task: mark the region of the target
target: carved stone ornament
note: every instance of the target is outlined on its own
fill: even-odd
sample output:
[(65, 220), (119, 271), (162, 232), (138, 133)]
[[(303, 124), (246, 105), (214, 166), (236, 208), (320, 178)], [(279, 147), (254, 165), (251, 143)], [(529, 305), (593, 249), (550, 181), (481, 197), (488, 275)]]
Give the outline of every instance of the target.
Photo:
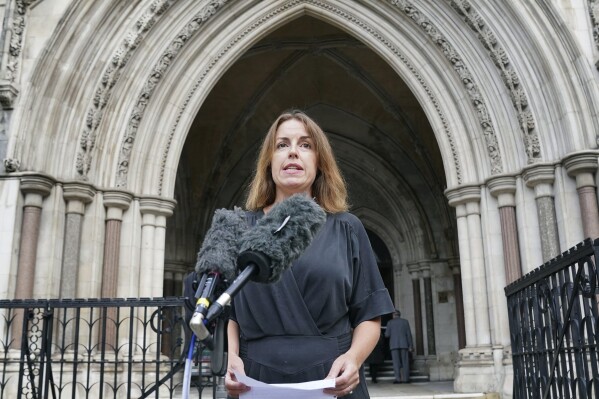
[(8, 40), (8, 49), (5, 63), (0, 71), (0, 104), (5, 109), (12, 109), (15, 100), (19, 92), (18, 88), (19, 82), (21, 56), (26, 20), (26, 15), (27, 7), (31, 4), (33, 0), (16, 0), (15, 7), (10, 15), (7, 16), (7, 24), (10, 28), (5, 31), (5, 40)]
[(18, 172), (20, 169), (20, 161), (16, 159), (12, 159), (8, 158), (4, 160), (4, 166), (5, 170), (7, 173), (11, 173)]
[[(599, 0), (588, 0), (588, 9), (592, 24), (592, 29), (595, 46), (598, 51), (599, 49)], [(599, 70), (599, 65), (597, 65), (597, 66)]]
[(147, 79), (129, 118), (129, 122), (127, 128), (120, 150), (116, 174), (116, 186), (120, 188), (126, 188), (129, 166), (129, 160), (131, 148), (134, 144), (139, 124), (145, 112), (145, 109), (158, 84), (165, 75), (168, 69), (179, 52), (189, 41), (194, 34), (199, 30), (202, 25), (218, 12), (228, 0), (212, 0), (198, 12), (175, 37), (154, 66), (152, 71)]
[(469, 0), (447, 0), (454, 9), (465, 21), (470, 28), (475, 32), (496, 66), (500, 71), (504, 83), (509, 92), (513, 106), (517, 113), (519, 124), (521, 130), (529, 165), (538, 162), (541, 158), (541, 153), (538, 135), (535, 129), (535, 125), (534, 117), (528, 107), (528, 101), (527, 96), (523, 88), (520, 84), (520, 80), (510, 61), (508, 56), (504, 49), (499, 45), (495, 34), (491, 30), (484, 20), (482, 16), (473, 9)]
[(6, 80), (0, 80), (0, 104), (3, 109), (12, 109), (17, 96), (19, 91), (13, 83)]
[[(478, 117), (487, 148), (491, 166), (491, 175), (499, 174), (503, 172), (503, 164), (493, 123), (490, 118), (487, 105), (475, 81), (473, 76), (459, 54), (447, 39), (436, 27), (431, 20), (426, 17), (420, 10), (409, 1), (405, 0), (391, 0), (390, 3), (398, 8), (428, 35), (432, 42), (436, 44), (440, 49), (442, 53), (451, 64), (454, 70), (458, 75), (464, 87), (470, 98), (471, 102)], [(480, 21), (472, 18), (468, 23), (478, 26)]]
[(111, 56), (108, 64), (104, 70), (98, 86), (94, 90), (94, 95), (86, 116), (85, 126), (79, 141), (79, 147), (76, 159), (76, 170), (79, 180), (87, 180), (87, 175), (89, 171), (96, 139), (97, 129), (102, 119), (104, 109), (112, 94), (112, 90), (121, 75), (122, 70), (136, 49), (150, 29), (164, 12), (170, 7), (174, 0), (155, 0), (127, 33), (119, 46)]

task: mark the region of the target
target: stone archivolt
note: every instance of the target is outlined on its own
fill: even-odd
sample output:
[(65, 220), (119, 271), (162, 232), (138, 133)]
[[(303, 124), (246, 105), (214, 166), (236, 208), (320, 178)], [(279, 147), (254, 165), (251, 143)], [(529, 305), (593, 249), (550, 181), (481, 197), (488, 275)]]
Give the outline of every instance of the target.
[(468, 0), (448, 0), (451, 6), (462, 16), (469, 27), (478, 34), (479, 39), (483, 45), (489, 52), (490, 57), (500, 71), (503, 80), (511, 95), (512, 103), (518, 115), (519, 124), (522, 132), (529, 165), (541, 160), (541, 154), (539, 140), (538, 136), (535, 130), (535, 124), (534, 117), (528, 106), (528, 99), (524, 90), (520, 84), (520, 80), (509, 59), (504, 49), (498, 42), (496, 36), (485, 22), (482, 16), (474, 10)]
[(172, 4), (173, 0), (155, 0), (130, 30), (120, 45), (110, 57), (110, 61), (103, 73), (99, 84), (94, 91), (93, 99), (86, 115), (85, 129), (81, 134), (76, 162), (76, 168), (77, 176), (82, 180), (86, 180), (89, 171), (96, 139), (96, 132), (103, 116), (103, 110), (109, 101), (114, 86), (121, 76), (121, 72), (145, 35), (146, 35), (157, 20)]

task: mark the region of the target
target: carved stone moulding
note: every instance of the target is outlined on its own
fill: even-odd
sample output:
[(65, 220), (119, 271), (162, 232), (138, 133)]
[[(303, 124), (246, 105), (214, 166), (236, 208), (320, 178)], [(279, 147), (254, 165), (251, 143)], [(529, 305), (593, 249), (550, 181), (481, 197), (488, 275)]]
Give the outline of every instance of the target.
[(12, 82), (5, 80), (0, 80), (0, 103), (3, 109), (12, 109), (15, 101), (19, 92), (18, 88)]

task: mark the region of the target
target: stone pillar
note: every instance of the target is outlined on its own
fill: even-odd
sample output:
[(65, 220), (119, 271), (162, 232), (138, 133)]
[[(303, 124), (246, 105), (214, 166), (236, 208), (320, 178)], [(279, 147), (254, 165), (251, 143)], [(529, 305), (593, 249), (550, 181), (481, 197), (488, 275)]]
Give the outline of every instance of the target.
[(104, 205), (107, 209), (106, 216), (106, 221), (103, 266), (101, 296), (104, 298), (115, 298), (117, 295), (117, 283), (120, 248), (120, 235), (123, 212), (128, 209), (133, 197), (131, 193), (123, 191), (108, 191), (104, 193)]
[(474, 306), (475, 300), (474, 296), (472, 267), (470, 257), (468, 230), (466, 215), (466, 206), (463, 204), (455, 204), (456, 212), (458, 233), (459, 257), (461, 271), (461, 284), (463, 297), (465, 334), (466, 338), (466, 347), (472, 347), (477, 345), (476, 335), (475, 311)]
[(569, 176), (575, 178), (579, 201), (584, 237), (589, 237), (593, 239), (599, 238), (599, 215), (595, 179), (595, 174), (598, 168), (598, 153), (595, 151), (584, 151), (579, 153), (570, 154), (564, 158), (563, 164)]
[(463, 290), (466, 337), (466, 348), (460, 349), (454, 384), (454, 391), (461, 392), (492, 391), (496, 389), (497, 381), (495, 373), (491, 343), (491, 336), (486, 273), (480, 207), (481, 192), (480, 187), (476, 186), (464, 186), (446, 191), (446, 195), (449, 200), (449, 205), (455, 207), (458, 220), (458, 237)]
[[(121, 228), (123, 212), (128, 209), (133, 197), (131, 193), (120, 191), (108, 191), (104, 193), (104, 205), (107, 209), (106, 218), (104, 248), (103, 260), (101, 297), (106, 298), (117, 298), (117, 292), (118, 270), (119, 265)], [(106, 337), (105, 335), (106, 350), (109, 351), (116, 346), (118, 316), (116, 308), (108, 308), (107, 312)]]
[(458, 345), (459, 349), (465, 348), (466, 344), (466, 340), (464, 316), (464, 311), (462, 287), (462, 281), (461, 279), (459, 259), (451, 259), (449, 262), (449, 266), (452, 270), (454, 287), (455, 304), (456, 308), (456, 317), (458, 340)]
[(527, 168), (523, 172), (523, 178), (527, 186), (534, 189), (536, 202), (543, 260), (545, 262), (560, 254), (559, 238), (554, 200), (553, 191), (553, 184), (555, 177), (555, 169), (553, 164), (537, 164)]
[(433, 302), (431, 278), (430, 263), (420, 263), (424, 286), (424, 294), (426, 326), (427, 344), (427, 356), (436, 355), (436, 349), (435, 332), (434, 321)]
[[(15, 289), (15, 299), (30, 299), (36, 297), (33, 291), (36, 272), (36, 267), (37, 253), (43, 198), (49, 195), (56, 182), (49, 177), (41, 175), (26, 175), (21, 178), (20, 189), (24, 196), (23, 216), (22, 217), (18, 264)], [(22, 324), (22, 312), (17, 311), (11, 327), (13, 341), (11, 347), (19, 349), (21, 344)]]
[(142, 229), (141, 266), (143, 270), (147, 270), (147, 273), (140, 273), (140, 282), (139, 295), (142, 297), (156, 297), (163, 296), (165, 238), (166, 226), (166, 218), (172, 215), (176, 202), (172, 200), (156, 197), (147, 197), (140, 199), (140, 210), (142, 214)]
[[(472, 279), (471, 283), (473, 307), (477, 346), (490, 346), (491, 342), (488, 301), (488, 296), (486, 282), (486, 275), (483, 246), (480, 207), (480, 187), (476, 186), (466, 186), (459, 189), (446, 193), (450, 206), (456, 206), (463, 205), (466, 207), (459, 210), (465, 213), (467, 236), (467, 242), (464, 249), (469, 252)], [(459, 242), (462, 242), (462, 231), (458, 231), (459, 236)], [(462, 257), (462, 244), (460, 244), (460, 257)], [(462, 269), (462, 276), (464, 279), (466, 270)], [(462, 261), (462, 268), (466, 264)], [(466, 294), (465, 288), (463, 293)]]
[(418, 264), (408, 264), (408, 269), (412, 278), (413, 298), (414, 311), (415, 347), (416, 356), (423, 356), (424, 354), (423, 336), (422, 319), (421, 299), (420, 280), (420, 268)]
[[(163, 290), (165, 277), (164, 272), (164, 258), (165, 244), (166, 218), (172, 214), (176, 203), (175, 201), (157, 197), (145, 197), (140, 199), (140, 211), (142, 215), (141, 258), (141, 268), (144, 272), (139, 275), (139, 288), (138, 292), (140, 297), (162, 297), (164, 294)], [(143, 342), (143, 332), (139, 331), (137, 336), (138, 342)], [(169, 349), (162, 346), (161, 350), (165, 351)], [(149, 349), (151, 351), (157, 350), (154, 347)], [(148, 314), (151, 313), (152, 309), (148, 309)], [(139, 312), (145, 312), (141, 308)]]
[(65, 231), (63, 251), (63, 259), (61, 277), (60, 294), (60, 298), (76, 298), (79, 266), (79, 257), (80, 253), (82, 224), (86, 205), (91, 202), (95, 194), (95, 189), (87, 184), (76, 182), (72, 182), (63, 184), (63, 197), (67, 205), (66, 210)]
[(516, 188), (516, 178), (513, 176), (496, 176), (487, 181), (487, 185), (491, 194), (497, 198), (501, 227), (504, 261), (504, 265), (506, 276), (506, 284), (509, 284), (522, 276), (516, 214), (515, 196)]

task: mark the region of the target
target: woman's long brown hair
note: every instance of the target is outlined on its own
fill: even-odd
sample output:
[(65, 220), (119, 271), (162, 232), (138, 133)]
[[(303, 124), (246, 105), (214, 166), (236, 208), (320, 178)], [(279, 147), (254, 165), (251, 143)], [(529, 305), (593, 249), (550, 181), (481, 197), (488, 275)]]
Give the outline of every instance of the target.
[(246, 201), (246, 208), (250, 210), (258, 210), (272, 204), (275, 200), (276, 189), (271, 170), (271, 162), (275, 147), (277, 130), (283, 122), (293, 119), (302, 122), (308, 134), (314, 142), (318, 171), (312, 187), (312, 194), (319, 205), (326, 211), (332, 213), (347, 211), (348, 207), (347, 198), (347, 191), (345, 182), (340, 172), (328, 139), (322, 129), (309, 117), (304, 112), (297, 110), (283, 112), (274, 122), (267, 133), (261, 147), (252, 182), (250, 183), (248, 197)]

